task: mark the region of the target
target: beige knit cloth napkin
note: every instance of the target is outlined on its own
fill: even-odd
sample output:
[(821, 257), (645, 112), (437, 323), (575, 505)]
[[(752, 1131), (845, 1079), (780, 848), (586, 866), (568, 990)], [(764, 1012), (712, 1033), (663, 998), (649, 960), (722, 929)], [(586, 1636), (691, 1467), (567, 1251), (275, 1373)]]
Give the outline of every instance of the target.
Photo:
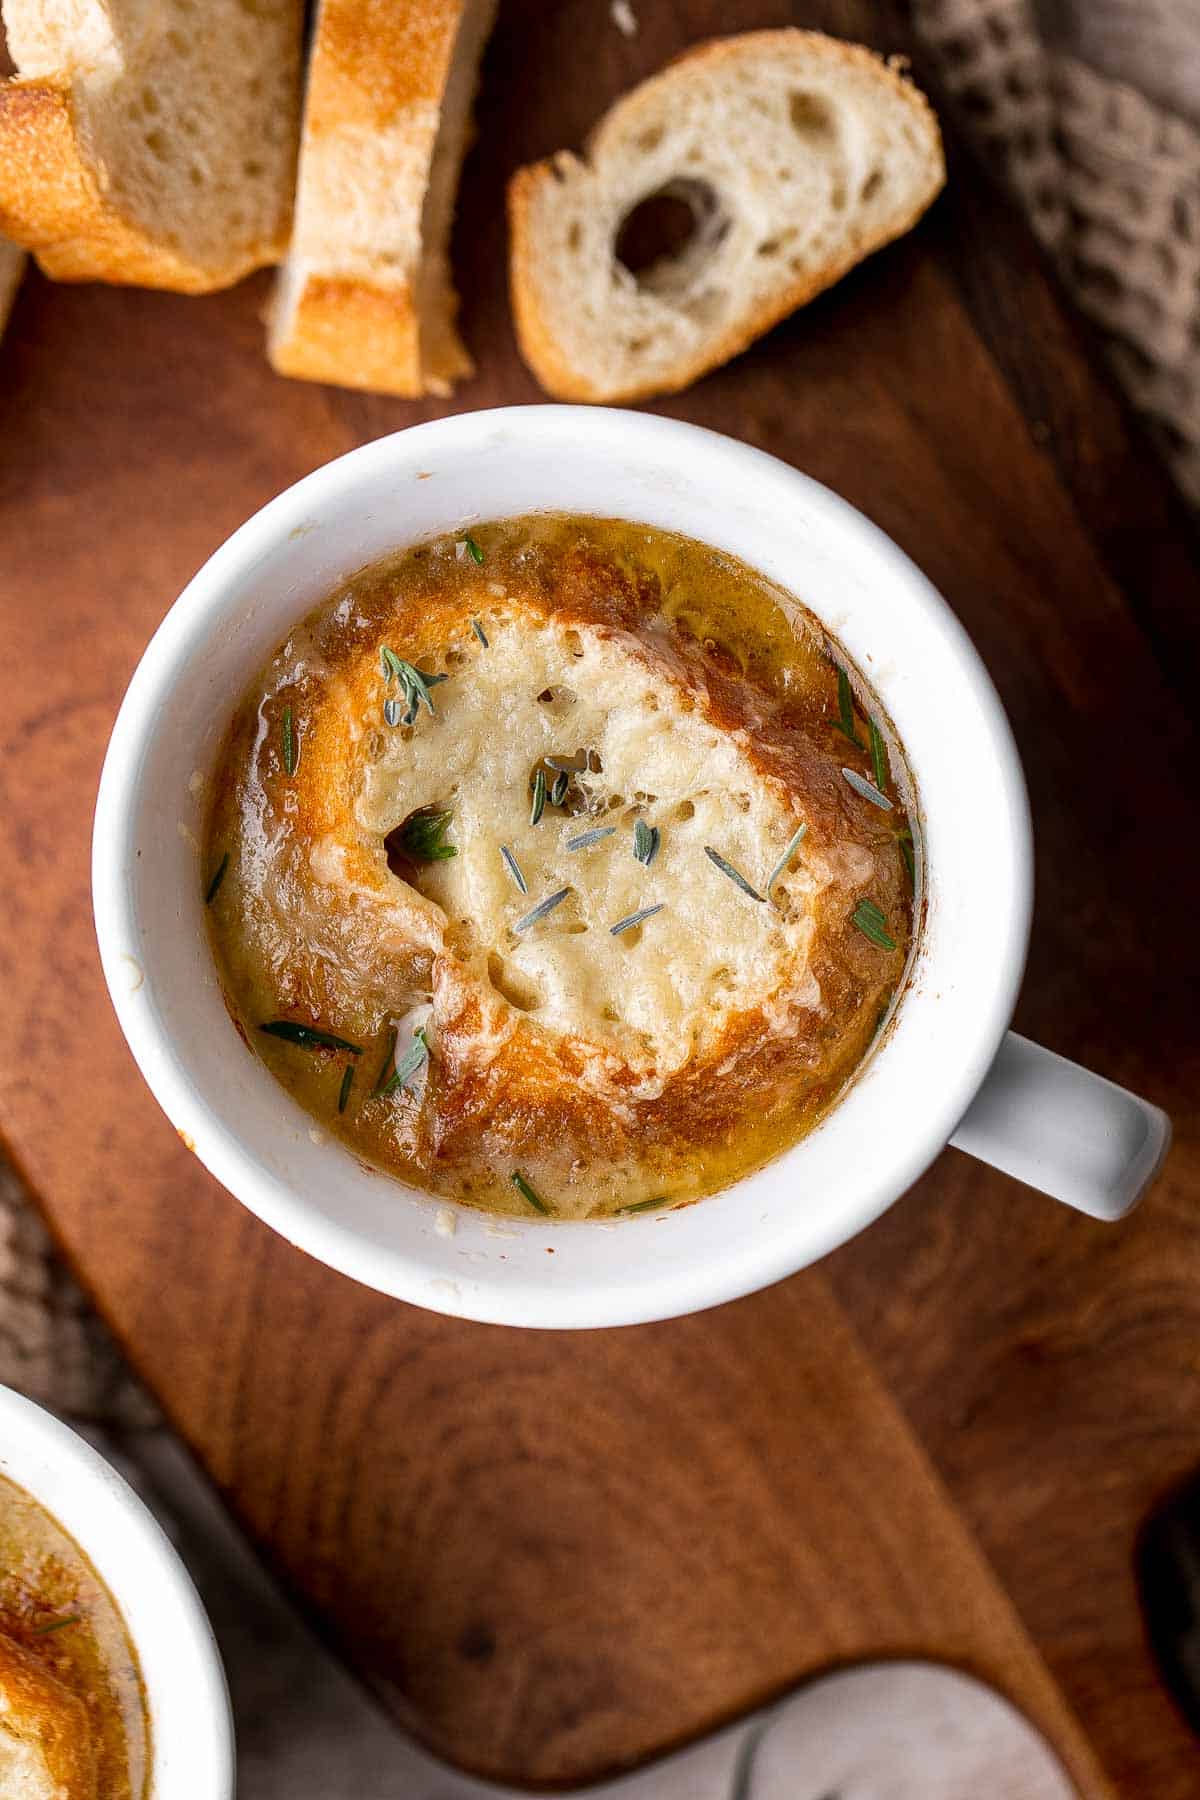
[(1010, 186), (1082, 310), (1101, 328), (1116, 372), (1190, 503), (1200, 507), (1200, 0), (912, 0), (916, 31), (967, 126)]

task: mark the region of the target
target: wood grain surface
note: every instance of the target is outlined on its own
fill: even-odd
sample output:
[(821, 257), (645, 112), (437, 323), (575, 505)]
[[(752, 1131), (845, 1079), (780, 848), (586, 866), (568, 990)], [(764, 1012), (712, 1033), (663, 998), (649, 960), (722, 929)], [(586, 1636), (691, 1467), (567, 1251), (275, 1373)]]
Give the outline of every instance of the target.
[[(950, 1152), (885, 1219), (823, 1266), (718, 1312), (661, 1326), (569, 1337), (460, 1325), (380, 1299), (301, 1257), (250, 1218), (186, 1155), (139, 1081), (105, 999), (89, 922), (88, 839), (96, 779), (114, 710), (147, 636), (186, 579), (235, 525), (292, 479), (363, 440), (443, 410), (280, 381), (262, 359), (262, 281), (205, 300), (27, 282), (4, 345), (0, 445), (0, 845), (7, 903), (0, 947), (8, 1049), (0, 1064), (0, 1126), (62, 1244), (135, 1361), (273, 1565), (366, 1678), (426, 1740), (460, 1761), (516, 1781), (584, 1779), (705, 1729), (818, 1668), (866, 1654), (918, 1651), (959, 1661), (1001, 1685), (1051, 1733), (1086, 1789), (1182, 1800), (1196, 1793), (1196, 1746), (1154, 1679), (1136, 1609), (1130, 1562), (1138, 1521), (1166, 1485), (1200, 1461), (1200, 1245), (1190, 1213), (1197, 1196), (1194, 702), (1196, 557), (1185, 525), (1023, 237), (967, 160), (953, 156), (950, 190), (918, 232), (664, 410), (758, 443), (833, 485), (881, 524), (928, 571), (974, 636), (1009, 708), (1029, 773), (1039, 846), (1037, 918), (1021, 1028), (1165, 1104), (1180, 1131), (1165, 1177), (1141, 1213), (1120, 1230), (1091, 1224)], [(643, 4), (637, 38), (618, 33), (602, 0), (505, 0), (489, 57), (455, 245), (467, 334), (482, 371), (453, 404), (474, 407), (539, 398), (515, 356), (504, 291), (503, 178), (516, 163), (578, 141), (608, 98), (689, 42), (734, 24), (819, 23), (891, 48), (907, 47), (889, 12), (863, 4)]]

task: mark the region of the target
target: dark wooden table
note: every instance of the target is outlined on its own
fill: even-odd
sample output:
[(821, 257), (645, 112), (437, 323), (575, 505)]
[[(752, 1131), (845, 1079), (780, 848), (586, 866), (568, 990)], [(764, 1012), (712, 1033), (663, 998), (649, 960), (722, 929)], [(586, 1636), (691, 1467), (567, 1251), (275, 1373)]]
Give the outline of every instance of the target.
[[(1144, 1093), (1175, 1116), (1178, 1143), (1153, 1198), (1121, 1229), (1091, 1224), (950, 1152), (884, 1220), (817, 1269), (713, 1314), (658, 1326), (567, 1338), (455, 1324), (381, 1299), (304, 1259), (255, 1223), (190, 1159), (148, 1097), (119, 1038), (102, 986), (88, 914), (88, 838), (96, 778), (113, 712), (147, 636), (185, 580), (229, 531), (284, 484), (358, 442), (441, 411), (277, 380), (262, 359), (263, 280), (205, 300), (27, 282), (4, 345), (0, 481), (0, 854), (6, 905), (0, 948), (8, 1049), (0, 1064), (0, 1127), (64, 1248), (135, 1363), (282, 1577), (387, 1702), (446, 1754), (514, 1780), (584, 1778), (700, 1731), (827, 1664), (874, 1652), (919, 1651), (966, 1663), (1010, 1691), (1060, 1743), (1086, 1789), (1182, 1800), (1197, 1793), (1197, 1748), (1157, 1682), (1143, 1642), (1130, 1561), (1139, 1521), (1163, 1490), (1200, 1462), (1200, 1238), (1197, 1233), (1196, 824), (1197, 558), (1185, 523), (1017, 226), (968, 161), (955, 154), (949, 192), (921, 227), (733, 364), (662, 408), (771, 449), (856, 501), (925, 567), (973, 634), (1007, 703), (1029, 772), (1039, 845), (1037, 918), (1020, 1026)], [(580, 140), (601, 104), (687, 42), (725, 28), (795, 19), (905, 49), (890, 13), (865, 4), (643, 4), (638, 37), (621, 37), (600, 0), (506, 0), (490, 52), (456, 244), (467, 334), (482, 371), (453, 404), (471, 408), (539, 397), (515, 356), (504, 291), (503, 179), (514, 163)]]

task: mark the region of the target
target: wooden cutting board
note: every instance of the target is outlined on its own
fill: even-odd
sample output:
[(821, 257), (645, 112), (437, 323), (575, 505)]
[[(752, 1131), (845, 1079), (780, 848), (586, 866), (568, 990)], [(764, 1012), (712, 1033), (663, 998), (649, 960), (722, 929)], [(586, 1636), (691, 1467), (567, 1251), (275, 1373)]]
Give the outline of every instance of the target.
[[(735, 363), (661, 409), (762, 445), (836, 487), (888, 530), (929, 572), (974, 635), (1010, 710), (1030, 776), (1040, 853), (1037, 925), (1020, 1024), (1169, 1107), (1182, 1129), (1164, 1180), (1141, 1214), (1120, 1230), (1092, 1225), (949, 1152), (887, 1219), (817, 1269), (715, 1313), (659, 1326), (567, 1337), (455, 1324), (382, 1299), (307, 1261), (247, 1216), (188, 1156), (149, 1098), (120, 1039), (102, 987), (89, 919), (88, 842), (95, 785), (112, 716), (146, 638), (186, 579), (228, 532), (283, 485), (357, 443), (444, 410), (279, 381), (262, 360), (263, 280), (205, 300), (27, 282), (4, 345), (0, 450), (0, 858), (7, 896), (0, 954), (9, 1048), (0, 1062), (0, 1126), (57, 1236), (131, 1356), (257, 1543), (326, 1633), (406, 1721), (444, 1754), (512, 1781), (586, 1779), (704, 1730), (819, 1668), (865, 1655), (918, 1652), (955, 1660), (996, 1682), (1046, 1728), (1088, 1792), (1193, 1795), (1196, 1748), (1156, 1683), (1141, 1637), (1129, 1560), (1139, 1519), (1162, 1488), (1200, 1459), (1200, 1245), (1196, 1235), (1195, 778), (1188, 726), (1197, 687), (1196, 560), (1185, 522), (1083, 348), (1023, 235), (966, 160), (955, 156), (949, 193), (913, 238), (883, 254)], [(503, 178), (515, 163), (580, 140), (601, 105), (685, 44), (724, 28), (794, 21), (905, 48), (903, 28), (867, 2), (636, 5), (641, 29), (627, 40), (601, 0), (505, 0), (488, 59), (455, 247), (467, 334), (482, 370), (453, 403), (462, 408), (538, 399), (514, 352), (504, 288)]]

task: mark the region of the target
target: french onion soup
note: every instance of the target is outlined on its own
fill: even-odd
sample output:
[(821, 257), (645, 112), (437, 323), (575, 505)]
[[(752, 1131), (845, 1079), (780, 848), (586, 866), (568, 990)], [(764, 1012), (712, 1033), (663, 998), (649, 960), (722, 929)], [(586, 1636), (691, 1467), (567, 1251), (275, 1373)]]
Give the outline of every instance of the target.
[(138, 1660), (117, 1604), (76, 1542), (31, 1495), (0, 1476), (0, 1794), (22, 1800), (143, 1800), (149, 1777), (149, 1728)]
[(800, 603), (733, 558), (680, 535), (620, 521), (540, 514), (421, 544), (352, 576), (298, 625), (242, 698), (218, 761), (207, 824), (204, 881), (212, 941), (228, 1006), (246, 1042), (308, 1112), (366, 1162), (434, 1194), (496, 1212), (590, 1219), (680, 1204), (724, 1187), (800, 1139), (836, 1101), (874, 1040), (902, 981), (914, 933), (914, 846), (903, 757), (880, 707), (834, 642)]

